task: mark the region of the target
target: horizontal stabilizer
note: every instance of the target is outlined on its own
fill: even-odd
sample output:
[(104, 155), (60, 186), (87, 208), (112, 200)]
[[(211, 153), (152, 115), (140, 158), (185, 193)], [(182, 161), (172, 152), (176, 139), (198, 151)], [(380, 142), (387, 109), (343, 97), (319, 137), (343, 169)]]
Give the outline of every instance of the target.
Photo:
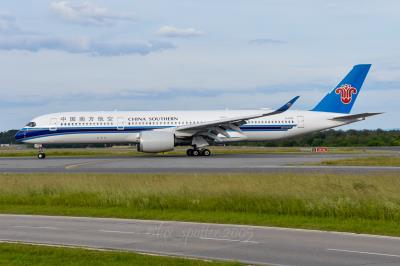
[(360, 114), (350, 115), (335, 117), (331, 119), (334, 120), (338, 120), (343, 121), (350, 120), (365, 119), (367, 117), (381, 114), (383, 113), (362, 113)]

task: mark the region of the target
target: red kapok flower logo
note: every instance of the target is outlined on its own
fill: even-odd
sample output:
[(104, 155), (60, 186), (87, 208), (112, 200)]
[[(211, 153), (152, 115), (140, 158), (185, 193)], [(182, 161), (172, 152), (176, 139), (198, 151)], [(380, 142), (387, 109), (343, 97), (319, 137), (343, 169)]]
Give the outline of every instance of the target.
[(357, 93), (357, 89), (348, 84), (345, 84), (335, 90), (335, 93), (340, 95), (341, 101), (344, 104), (349, 104), (352, 100), (352, 95)]

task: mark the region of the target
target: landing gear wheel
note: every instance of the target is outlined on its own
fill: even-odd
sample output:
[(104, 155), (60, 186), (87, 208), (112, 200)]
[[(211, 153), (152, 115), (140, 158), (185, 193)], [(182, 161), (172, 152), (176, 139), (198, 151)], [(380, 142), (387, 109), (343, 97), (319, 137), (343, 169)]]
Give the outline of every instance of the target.
[(203, 149), (205, 150), (202, 150), (201, 155), (204, 156), (210, 156), (211, 155), (211, 151), (207, 149)]
[(193, 156), (193, 149), (189, 149), (186, 151), (187, 155), (188, 156)]
[(46, 157), (44, 150), (44, 148), (42, 144), (35, 144), (35, 148), (38, 148), (39, 149), (37, 157), (39, 158), (37, 159), (45, 159)]
[(188, 156), (210, 156), (211, 154), (210, 150), (206, 149), (188, 149), (186, 152)]

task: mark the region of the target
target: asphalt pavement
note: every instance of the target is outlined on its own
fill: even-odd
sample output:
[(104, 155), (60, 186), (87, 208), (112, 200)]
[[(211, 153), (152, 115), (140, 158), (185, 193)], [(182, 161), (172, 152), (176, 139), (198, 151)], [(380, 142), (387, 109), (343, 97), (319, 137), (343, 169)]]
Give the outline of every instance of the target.
[(357, 234), (281, 228), (252, 226), (197, 223), (162, 221), (151, 221), (128, 219), (64, 217), (50, 216), (8, 215), (0, 215), (0, 241), (23, 242), (56, 245), (78, 246), (95, 248), (132, 251), (157, 254), (221, 260), (233, 260), (251, 264), (286, 265), (400, 265), (400, 238)]
[(216, 155), (209, 157), (164, 156), (108, 157), (51, 157), (41, 160), (34, 158), (0, 158), (0, 172), (20, 172), (29, 173), (36, 172), (40, 173), (51, 172), (85, 172), (108, 173), (154, 173), (177, 172), (286, 172), (294, 171), (298, 172), (319, 171), (342, 172), (358, 172), (391, 171), (400, 172), (400, 167), (352, 166), (315, 166), (306, 164), (316, 164), (323, 160), (343, 159), (361, 156), (365, 156), (365, 154), (299, 154), (238, 154)]

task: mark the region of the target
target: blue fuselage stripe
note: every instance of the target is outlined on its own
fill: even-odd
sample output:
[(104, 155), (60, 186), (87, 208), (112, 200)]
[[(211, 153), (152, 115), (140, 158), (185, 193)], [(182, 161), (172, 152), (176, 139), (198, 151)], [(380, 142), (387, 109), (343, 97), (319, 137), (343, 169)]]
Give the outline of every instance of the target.
[[(68, 135), (73, 134), (92, 134), (115, 133), (137, 133), (143, 131), (158, 129), (170, 128), (174, 126), (149, 126), (147, 127), (126, 127), (118, 129), (117, 127), (59, 127), (55, 130), (51, 130), (50, 128), (24, 128), (19, 131), (15, 136), (16, 140), (21, 141), (52, 136)], [(253, 132), (272, 131), (286, 131), (293, 128), (296, 125), (244, 125), (239, 128), (243, 131)]]

